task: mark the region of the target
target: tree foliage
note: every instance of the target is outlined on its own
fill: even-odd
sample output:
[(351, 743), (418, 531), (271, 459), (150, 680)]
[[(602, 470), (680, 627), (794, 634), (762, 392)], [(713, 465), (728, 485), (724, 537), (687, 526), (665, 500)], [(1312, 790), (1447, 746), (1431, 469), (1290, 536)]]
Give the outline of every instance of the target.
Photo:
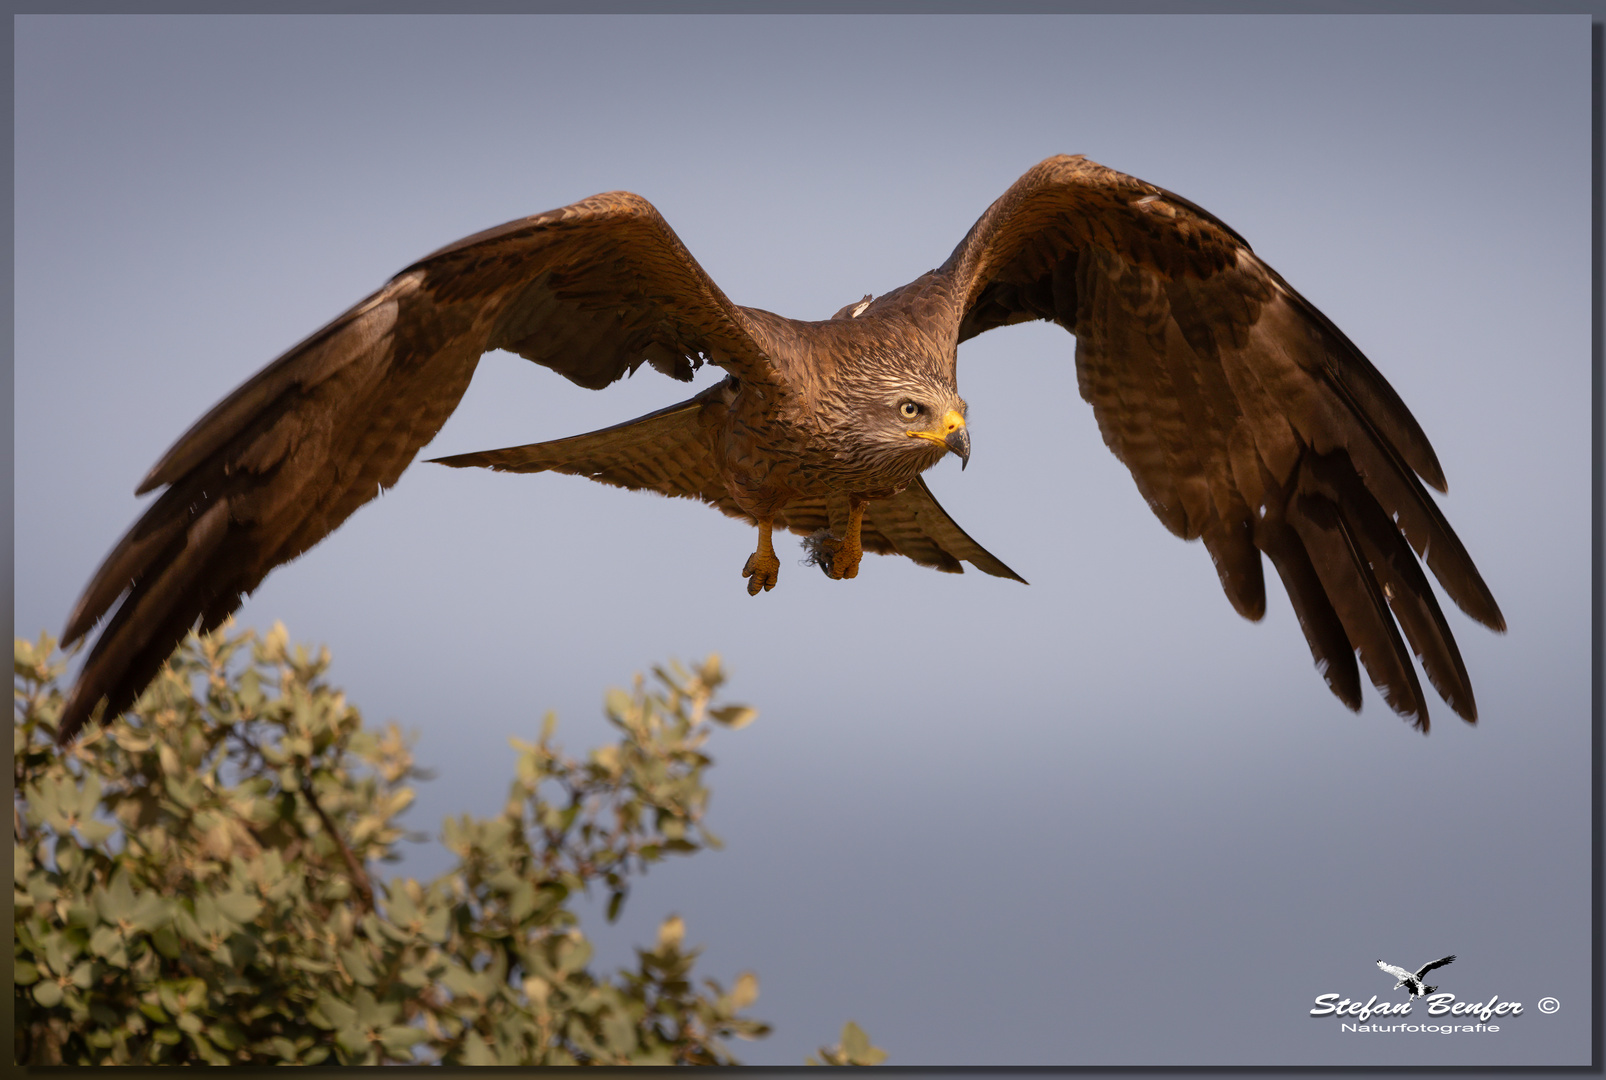
[[(740, 728), (756, 714), (746, 706), (712, 704), (724, 676), (716, 657), (691, 672), (674, 665), (606, 697), (606, 712), (620, 737), (578, 761), (555, 744), (552, 715), (535, 743), (515, 740), (516, 774), (500, 816), (449, 820), (442, 837), (458, 863), (435, 882), (371, 882), (367, 867), (393, 860), (406, 831), (398, 820), (423, 775), (397, 726), (371, 732), (340, 691), (324, 683), (328, 651), (313, 656), (276, 625), (272, 632), (192, 636), (133, 709), (62, 750), (53, 743), (64, 665), (49, 637), (15, 643), (15, 1060), (35, 1064), (144, 1063), (736, 1063), (725, 1041), (763, 1036), (768, 1025), (744, 1015), (759, 993), (755, 976), (741, 973), (729, 987), (692, 977), (699, 949), (685, 947), (683, 921), (670, 916), (632, 969), (599, 976), (571, 903), (591, 888), (606, 890), (608, 918), (616, 917), (640, 874), (655, 861), (720, 844), (704, 823), (709, 722)], [(873, 1063), (879, 1053), (851, 1023), (838, 1047), (820, 1049), (828, 1063)]]
[(838, 1044), (832, 1047), (819, 1047), (819, 1058), (809, 1057), (806, 1063), (810, 1065), (853, 1066), (870, 1066), (882, 1064), (887, 1058), (886, 1051), (872, 1045), (866, 1033), (854, 1022), (848, 1021), (844, 1025)]

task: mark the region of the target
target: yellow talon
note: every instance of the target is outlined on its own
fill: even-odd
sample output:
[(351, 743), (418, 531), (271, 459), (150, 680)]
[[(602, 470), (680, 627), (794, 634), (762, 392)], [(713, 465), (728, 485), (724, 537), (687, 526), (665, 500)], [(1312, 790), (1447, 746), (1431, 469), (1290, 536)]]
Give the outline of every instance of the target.
[(845, 537), (839, 540), (834, 537), (826, 537), (820, 544), (823, 556), (821, 562), (832, 579), (851, 579), (856, 577), (862, 559), (863, 551), (861, 538), (862, 524), (866, 501), (850, 497), (849, 514)]
[(757, 550), (748, 558), (742, 572), (743, 577), (748, 578), (747, 592), (756, 596), (761, 589), (766, 591), (773, 588), (777, 582), (780, 563), (773, 549), (772, 536), (772, 521), (759, 520), (759, 541)]

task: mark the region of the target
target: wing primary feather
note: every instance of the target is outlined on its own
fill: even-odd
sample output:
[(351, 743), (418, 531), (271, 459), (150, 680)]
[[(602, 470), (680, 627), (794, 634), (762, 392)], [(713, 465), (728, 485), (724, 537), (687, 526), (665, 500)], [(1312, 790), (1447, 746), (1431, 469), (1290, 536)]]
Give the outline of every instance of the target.
[(173, 484), (227, 444), (238, 440), (242, 430), (278, 414), (285, 396), (314, 387), (351, 364), (371, 357), (372, 351), (396, 326), (399, 298), (415, 292), (416, 276), (401, 274), (381, 290), (291, 348), (228, 395), (193, 424), (160, 459), (138, 486), (135, 494), (143, 494), (165, 484)]
[(125, 592), (144, 567), (157, 561), (157, 555), (185, 528), (185, 516), (171, 512), (177, 503), (188, 501), (187, 493), (169, 488), (105, 558), (72, 611), (63, 630), (62, 640), (67, 643), (75, 641), (90, 631), (115, 601)]
[(1280, 522), (1271, 526), (1256, 525), (1256, 543), (1271, 561), (1284, 585), (1319, 672), (1335, 696), (1353, 711), (1359, 711), (1361, 704), (1359, 672), (1353, 648), (1337, 615), (1327, 597), (1309, 556), (1293, 529)]
[(1253, 527), (1246, 513), (1244, 517), (1228, 519), (1214, 517), (1201, 534), (1201, 538), (1215, 565), (1222, 588), (1235, 610), (1245, 618), (1258, 622), (1264, 615), (1266, 600), (1263, 570), (1260, 551), (1254, 546)]
[(1247, 484), (1257, 489), (1255, 500), (1260, 512), (1251, 520), (1255, 546), (1269, 558), (1283, 583), (1318, 670), (1331, 691), (1352, 711), (1359, 711), (1362, 703), (1359, 669), (1353, 643), (1313, 563), (1313, 558), (1300, 534), (1288, 522), (1295, 491), (1278, 483), (1265, 463), (1247, 445), (1240, 445), (1240, 450), (1248, 451), (1248, 458), (1237, 463), (1249, 471), (1239, 477), (1240, 486)]
[(1348, 449), (1356, 469), (1383, 509), (1395, 518), (1414, 551), (1425, 561), (1450, 597), (1463, 612), (1494, 631), (1502, 632), (1507, 628), (1499, 606), (1463, 544), (1410, 466), (1401, 458), (1397, 449), (1377, 432), (1364, 412), (1352, 412), (1362, 426), (1359, 438), (1349, 440)]
[(1441, 493), (1447, 492), (1447, 480), (1430, 442), (1413, 415), (1398, 394), (1360, 349), (1316, 306), (1290, 286), (1276, 271), (1256, 261), (1265, 273), (1279, 285), (1296, 307), (1310, 319), (1327, 338), (1326, 373), (1333, 384), (1341, 388), (1352, 411), (1378, 429), (1382, 441), (1398, 450), (1410, 469)]
[(1374, 685), (1382, 692), (1389, 706), (1426, 734), (1428, 728), (1428, 716), (1413, 664), (1397, 630), (1381, 589), (1373, 578), (1344, 519), (1334, 503), (1302, 482), (1289, 507), (1287, 518), (1304, 543), (1321, 583)]
[(130, 706), (188, 632), (195, 616), (183, 600), (203, 584), (211, 560), (227, 541), (229, 509), (227, 499), (219, 499), (161, 554), (156, 568), (145, 574), (97, 640), (62, 709), (57, 738), (63, 744), (71, 740), (83, 726), (103, 696), (108, 700), (105, 715), (115, 715)]
[(1363, 557), (1433, 686), (1457, 714), (1470, 723), (1476, 722), (1477, 708), (1468, 674), (1451, 631), (1416, 558), (1396, 526), (1378, 506), (1345, 454), (1341, 452), (1311, 457), (1311, 475), (1341, 510), (1352, 537), (1358, 542)]

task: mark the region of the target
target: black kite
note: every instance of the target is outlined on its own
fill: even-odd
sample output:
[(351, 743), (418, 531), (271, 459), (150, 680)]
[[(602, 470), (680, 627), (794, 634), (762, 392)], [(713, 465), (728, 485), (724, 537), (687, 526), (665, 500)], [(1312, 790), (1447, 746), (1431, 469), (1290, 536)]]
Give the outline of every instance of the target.
[(1073, 156), (1036, 165), (987, 210), (942, 266), (883, 296), (849, 305), (829, 321), (799, 322), (729, 302), (645, 199), (614, 191), (474, 235), (430, 255), (258, 373), (198, 421), (149, 472), (137, 491), (167, 488), (102, 563), (67, 622), (64, 640), (80, 639), (115, 605), (66, 703), (59, 734), (69, 740), (104, 702), (112, 714), (129, 707), (191, 627), (215, 628), (272, 569), (306, 551), (398, 478), (457, 406), (483, 352), (505, 348), (592, 389), (604, 388), (644, 363), (684, 381), (706, 360), (726, 370), (725, 380), (687, 401), (623, 425), (564, 440), (444, 459), (448, 464), (580, 474), (611, 484), (700, 499), (759, 526), (758, 546), (742, 571), (753, 594), (776, 584), (772, 527), (808, 534), (814, 559), (833, 577), (855, 577), (863, 550), (901, 555), (955, 573), (963, 560), (992, 575), (1018, 577), (948, 518), (919, 476), (949, 451), (968, 459), (971, 441), (955, 370), (958, 344), (986, 330), (1027, 320), (1053, 320), (1075, 335), (1078, 381), (1110, 449), (1126, 464), (1153, 512), (1174, 535), (1203, 540), (1234, 609), (1257, 620), (1266, 608), (1261, 553), (1277, 568), (1327, 685), (1352, 710), (1362, 702), (1356, 654), (1391, 706), (1426, 731), (1427, 713), (1411, 652), (1453, 710), (1470, 722), (1477, 714), (1464, 664), (1418, 560), (1420, 556), (1465, 613), (1497, 631), (1505, 625), (1492, 595), (1421, 481), (1445, 491), (1444, 475), (1426, 437), (1397, 395), (1357, 348), (1223, 223), (1180, 196)]

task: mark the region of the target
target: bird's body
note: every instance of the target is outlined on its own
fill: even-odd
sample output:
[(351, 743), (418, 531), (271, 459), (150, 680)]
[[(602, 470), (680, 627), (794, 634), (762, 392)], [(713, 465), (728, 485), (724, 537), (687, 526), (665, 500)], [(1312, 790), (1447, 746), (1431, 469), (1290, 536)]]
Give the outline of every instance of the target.
[(64, 639), (80, 638), (115, 605), (64, 710), (60, 734), (69, 739), (103, 699), (114, 712), (129, 705), (189, 629), (219, 624), (269, 571), (310, 547), (397, 478), (455, 409), (483, 352), (504, 348), (596, 390), (645, 365), (684, 380), (704, 361), (723, 367), (727, 379), (682, 403), (596, 433), (442, 460), (510, 471), (568, 471), (620, 486), (700, 499), (758, 526), (758, 546), (742, 571), (753, 594), (776, 585), (773, 527), (809, 535), (814, 557), (831, 577), (854, 577), (862, 550), (902, 554), (921, 564), (957, 573), (963, 560), (993, 575), (1020, 578), (948, 518), (919, 476), (950, 451), (968, 460), (971, 436), (957, 378), (957, 347), (975, 334), (1015, 322), (1049, 318), (1075, 334), (1078, 381), (1110, 448), (1128, 467), (1154, 513), (1177, 536), (1204, 541), (1232, 606), (1253, 620), (1265, 612), (1262, 553), (1277, 567), (1328, 686), (1353, 709), (1361, 703), (1357, 655), (1390, 704), (1426, 730), (1426, 711), (1410, 652), (1460, 716), (1477, 715), (1461, 657), (1416, 558), (1422, 557), (1460, 607), (1489, 627), (1504, 628), (1497, 605), (1418, 477), (1443, 490), (1443, 470), (1408, 410), (1357, 348), (1219, 221), (1183, 198), (1078, 157), (1053, 157), (1034, 167), (992, 205), (943, 264), (890, 293), (849, 304), (827, 321), (796, 321), (728, 301), (647, 201), (624, 191), (604, 194), (465, 238), (407, 268), (381, 290), (264, 369), (200, 420), (150, 472), (139, 491), (167, 488), (105, 560), (69, 619)]
[(1434, 993), (1439, 987), (1425, 984), (1425, 975), (1434, 969), (1447, 965), (1456, 959), (1454, 954), (1425, 964), (1415, 972), (1378, 960), (1376, 965), (1386, 973), (1397, 979), (1394, 989), (1409, 988), (1411, 998), (1423, 997)]
[(756, 518), (779, 512), (796, 499), (848, 494), (867, 499), (885, 499), (901, 491), (948, 451), (940, 444), (907, 438), (901, 425), (891, 438), (864, 437), (884, 433), (865, 430), (858, 420), (884, 403), (892, 413), (902, 401), (918, 397), (938, 420), (951, 408), (964, 409), (955, 391), (945, 383), (942, 347), (912, 332), (900, 336), (908, 343), (896, 364), (864, 347), (844, 330), (860, 330), (869, 324), (843, 326), (840, 319), (816, 324), (774, 318), (755, 322), (768, 356), (788, 358), (783, 381), (776, 383), (748, 380), (732, 387), (717, 434), (723, 455), (722, 476), (741, 509)]
[[(969, 454), (964, 404), (951, 384), (952, 359), (915, 324), (897, 317), (849, 326), (850, 312), (824, 322), (798, 322), (753, 309), (742, 309), (765, 353), (784, 375), (774, 380), (732, 376), (690, 400), (631, 423), (573, 439), (437, 459), (452, 466), (483, 466), (505, 471), (563, 471), (625, 486), (700, 498), (739, 518), (813, 535), (830, 550), (834, 539), (868, 541), (868, 551), (904, 553), (931, 566), (958, 571), (957, 558), (967, 558), (995, 575), (1019, 577), (973, 543), (946, 518), (918, 477), (953, 449)], [(941, 537), (956, 559), (905, 538), (901, 545), (887, 534), (899, 529), (894, 511), (942, 518)], [(856, 559), (815, 551), (832, 577), (856, 576)], [(865, 346), (863, 330), (903, 343), (894, 357)], [(630, 448), (628, 469), (611, 468), (630, 439), (651, 436), (650, 448)], [(871, 515), (871, 530), (849, 528), (853, 513), (874, 503), (883, 504)], [(750, 577), (750, 591), (773, 587), (778, 565)], [(671, 477), (664, 469), (679, 464), (684, 471)]]

